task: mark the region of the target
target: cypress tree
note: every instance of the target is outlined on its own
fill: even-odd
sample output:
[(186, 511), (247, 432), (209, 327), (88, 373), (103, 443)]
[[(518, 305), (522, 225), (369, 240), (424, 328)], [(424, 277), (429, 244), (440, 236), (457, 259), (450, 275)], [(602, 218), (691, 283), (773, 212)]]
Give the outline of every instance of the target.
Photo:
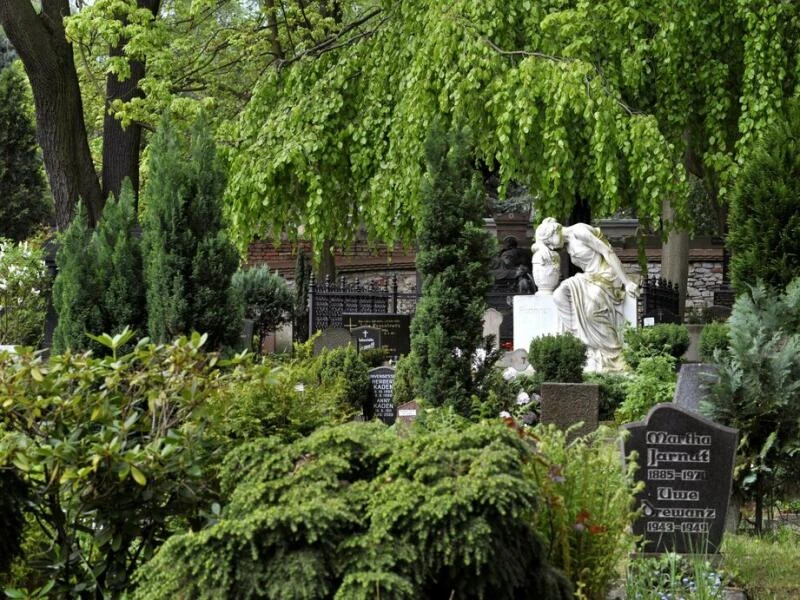
[(486, 307), (485, 297), (491, 286), (490, 263), (496, 251), (496, 242), (483, 227), (484, 190), (480, 178), (471, 164), (470, 151), (465, 132), (456, 130), (446, 135), (438, 124), (430, 132), (426, 145), (427, 174), (423, 184), (422, 207), (417, 266), (423, 277), (423, 293), (412, 324), (411, 346), (416, 366), (415, 391), (431, 405), (451, 405), (461, 414), (468, 415), (472, 410), (472, 395), (477, 392), (472, 372), (472, 356), (482, 344), (482, 317)]
[(96, 274), (96, 260), (91, 242), (92, 232), (88, 226), (86, 209), (80, 202), (70, 225), (61, 237), (60, 244), (56, 257), (58, 271), (53, 288), (53, 304), (58, 316), (58, 322), (53, 335), (53, 351), (58, 354), (69, 348), (77, 350), (89, 347), (89, 340), (85, 333), (101, 333), (103, 328), (101, 305), (101, 293)]
[(0, 158), (0, 236), (20, 242), (31, 235), (37, 226), (50, 220), (52, 211), (45, 194), (46, 190), (31, 112), (32, 102), (28, 96), (24, 75), (20, 71), (19, 64), (1, 65), (7, 54), (0, 55)]
[(759, 148), (742, 170), (731, 200), (728, 220), (729, 228), (726, 244), (732, 252), (731, 267), (731, 278), (738, 295), (760, 281), (779, 292), (794, 278), (800, 275), (800, 252), (797, 247), (800, 236), (800, 189), (797, 184), (800, 179), (800, 103), (794, 101), (788, 105), (787, 114), (768, 130)]
[(211, 348), (233, 343), (237, 340), (241, 321), (241, 309), (231, 285), (231, 278), (238, 266), (238, 253), (223, 230), (221, 200), (225, 185), (225, 176), (206, 122), (200, 117), (193, 127), (189, 144), (182, 140), (169, 118), (165, 118), (151, 145), (150, 177), (146, 191), (147, 211), (144, 221), (143, 247), (149, 334), (155, 341), (162, 342), (193, 330), (208, 333)]
[(135, 233), (137, 223), (133, 190), (129, 181), (125, 179), (118, 201), (110, 197), (104, 208), (102, 218), (92, 238), (93, 251), (90, 255), (95, 258), (95, 276), (101, 290), (100, 305), (103, 321), (102, 332), (114, 334), (128, 326), (138, 334), (143, 335), (146, 327), (144, 281), (140, 239)]

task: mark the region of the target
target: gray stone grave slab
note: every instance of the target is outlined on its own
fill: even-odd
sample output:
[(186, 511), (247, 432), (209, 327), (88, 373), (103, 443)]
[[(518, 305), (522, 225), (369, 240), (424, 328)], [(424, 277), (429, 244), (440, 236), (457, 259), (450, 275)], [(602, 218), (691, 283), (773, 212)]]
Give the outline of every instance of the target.
[(718, 380), (717, 366), (709, 363), (687, 363), (682, 365), (678, 374), (678, 379), (674, 398), (674, 402), (690, 410), (698, 411), (700, 402), (708, 396), (708, 388)]
[(329, 350), (346, 346), (352, 344), (351, 335), (349, 330), (342, 328), (330, 328), (322, 331), (317, 339), (315, 340), (313, 352), (314, 356), (318, 355), (325, 349)]
[(494, 336), (494, 346), (498, 347), (500, 343), (500, 328), (504, 318), (503, 314), (494, 308), (488, 308), (483, 315), (483, 337)]
[(419, 407), (417, 401), (412, 401), (399, 405), (397, 408), (397, 420), (409, 424), (415, 420), (418, 416)]
[(351, 338), (358, 351), (380, 348), (382, 344), (382, 340), (381, 331), (377, 328), (365, 326), (362, 326), (351, 329)]
[(540, 419), (543, 424), (554, 424), (563, 430), (581, 421), (583, 425), (576, 429), (570, 434), (570, 438), (585, 435), (596, 430), (598, 426), (599, 412), (599, 386), (595, 384), (571, 383), (556, 383), (546, 382), (541, 385), (541, 412)]
[(526, 371), (530, 366), (527, 356), (527, 351), (522, 349), (518, 349), (513, 351), (504, 353), (499, 360), (497, 364), (500, 367), (504, 369), (511, 367), (520, 372)]
[(672, 403), (655, 405), (648, 414), (646, 420), (625, 425), (630, 434), (624, 443), (625, 457), (635, 450), (639, 468), (636, 474), (638, 480), (644, 482), (644, 490), (636, 497), (642, 509), (641, 515), (633, 524), (633, 534), (643, 536), (645, 553), (660, 553), (665, 552), (718, 554), (722, 539), (728, 502), (730, 497), (734, 459), (738, 438), (737, 430), (720, 425), (694, 412)]
[(378, 367), (369, 370), (370, 388), (370, 402), (371, 412), (366, 416), (377, 418), (390, 425), (394, 423), (396, 418), (396, 412), (393, 399), (393, 391), (395, 375), (395, 369), (391, 367)]

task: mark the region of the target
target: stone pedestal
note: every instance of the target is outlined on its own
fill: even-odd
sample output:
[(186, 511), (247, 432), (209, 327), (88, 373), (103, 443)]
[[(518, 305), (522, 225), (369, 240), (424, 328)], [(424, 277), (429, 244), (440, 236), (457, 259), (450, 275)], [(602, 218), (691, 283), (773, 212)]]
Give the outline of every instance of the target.
[[(558, 319), (558, 313), (552, 295), (537, 294), (533, 295), (518, 295), (513, 297), (514, 349), (523, 349), (528, 351), (531, 342), (534, 338), (546, 335), (555, 335), (565, 332)], [(637, 316), (637, 300), (627, 295), (623, 303), (623, 316), (628, 323), (635, 328)]]
[(518, 295), (513, 297), (514, 349), (524, 349), (527, 353), (531, 342), (534, 338), (561, 333), (557, 310), (552, 295), (534, 294), (536, 295)]

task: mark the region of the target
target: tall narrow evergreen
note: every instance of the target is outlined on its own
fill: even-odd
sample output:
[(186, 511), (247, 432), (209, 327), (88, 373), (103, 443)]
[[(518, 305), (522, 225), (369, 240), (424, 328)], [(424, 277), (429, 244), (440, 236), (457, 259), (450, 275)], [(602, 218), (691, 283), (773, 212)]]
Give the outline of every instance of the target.
[(103, 326), (100, 285), (96, 273), (96, 261), (93, 247), (91, 243), (92, 233), (88, 226), (85, 207), (80, 202), (73, 220), (61, 238), (56, 258), (58, 272), (53, 289), (53, 304), (58, 316), (58, 322), (53, 335), (53, 351), (58, 354), (69, 348), (80, 350), (88, 347), (90, 342), (85, 333), (97, 334), (102, 332)]
[(18, 64), (2, 65), (4, 59), (0, 55), (0, 237), (21, 241), (30, 236), (36, 227), (50, 220), (52, 211), (45, 194), (46, 189), (36, 140), (35, 129), (30, 111), (32, 100), (27, 97), (24, 76), (21, 72)]
[(150, 177), (145, 194), (147, 205), (143, 238), (144, 261), (149, 334), (155, 340), (161, 342), (194, 330), (209, 334), (209, 347), (218, 347), (236, 342), (241, 320), (241, 311), (230, 284), (232, 276), (238, 266), (238, 254), (223, 230), (221, 200), (225, 184), (225, 175), (217, 157), (212, 137), (204, 120), (199, 118), (192, 129), (190, 143), (183, 140), (169, 119), (165, 118), (151, 145)]
[(125, 180), (118, 201), (110, 197), (103, 210), (103, 216), (97, 227), (92, 240), (96, 279), (101, 285), (100, 305), (103, 321), (103, 332), (114, 334), (128, 326), (143, 337), (146, 326), (145, 302), (141, 248), (140, 238), (135, 235), (137, 220), (134, 205), (134, 193), (129, 181)]
[(496, 249), (496, 242), (483, 228), (484, 191), (480, 179), (472, 166), (465, 132), (455, 130), (448, 135), (438, 126), (433, 127), (426, 145), (427, 174), (423, 183), (421, 224), (417, 265), (423, 277), (423, 293), (413, 322), (411, 343), (418, 371), (415, 389), (430, 405), (452, 405), (459, 413), (467, 415), (472, 411), (472, 396), (476, 391), (472, 373), (472, 356), (482, 344), (482, 317), (486, 307), (485, 297), (491, 285), (490, 264)]

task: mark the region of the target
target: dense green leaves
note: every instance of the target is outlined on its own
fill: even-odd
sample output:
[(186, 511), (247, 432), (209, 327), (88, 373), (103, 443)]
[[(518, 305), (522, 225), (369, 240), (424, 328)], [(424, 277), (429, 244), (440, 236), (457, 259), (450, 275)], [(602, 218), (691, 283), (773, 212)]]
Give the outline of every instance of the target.
[(284, 279), (276, 272), (270, 272), (266, 265), (238, 271), (233, 275), (231, 284), (240, 302), (244, 308), (244, 317), (253, 320), (254, 330), (258, 337), (258, 343), (257, 347), (259, 352), (266, 336), (270, 332), (275, 331), (278, 327), (291, 320), (295, 302), (295, 298)]
[(43, 336), (50, 277), (44, 261), (43, 251), (34, 244), (24, 242), (17, 244), (0, 238), (0, 344), (38, 346)]
[(68, 353), (44, 361), (30, 350), (15, 356), (0, 352), (0, 468), (4, 486), (14, 482), (5, 475), (15, 471), (28, 489), (26, 508), (34, 518), (30, 527), (42, 530), (28, 546), (27, 570), (37, 580), (56, 580), (55, 594), (62, 597), (117, 594), (127, 587), (129, 577), (138, 562), (146, 559), (165, 537), (177, 517), (196, 524), (214, 496), (213, 478), (205, 470), (215, 450), (206, 434), (210, 422), (204, 406), (223, 381), (223, 374), (216, 366), (218, 356), (199, 351), (205, 338), (180, 339), (169, 346), (138, 345), (130, 354), (120, 352), (132, 335), (127, 331), (117, 335), (96, 337), (112, 354), (104, 358)]
[(532, 480), (523, 477), (523, 465), (533, 454), (514, 432), (498, 424), (472, 425), (461, 430), (437, 429), (402, 435), (379, 424), (355, 424), (322, 429), (287, 446), (273, 440), (258, 440), (240, 447), (226, 458), (222, 473), (223, 491), (231, 498), (217, 523), (196, 534), (174, 536), (140, 573), (137, 597), (152, 599), (185, 596), (196, 598), (347, 598), (437, 599), (442, 598), (570, 598), (569, 585), (542, 562), (542, 548), (529, 523), (538, 493)]

